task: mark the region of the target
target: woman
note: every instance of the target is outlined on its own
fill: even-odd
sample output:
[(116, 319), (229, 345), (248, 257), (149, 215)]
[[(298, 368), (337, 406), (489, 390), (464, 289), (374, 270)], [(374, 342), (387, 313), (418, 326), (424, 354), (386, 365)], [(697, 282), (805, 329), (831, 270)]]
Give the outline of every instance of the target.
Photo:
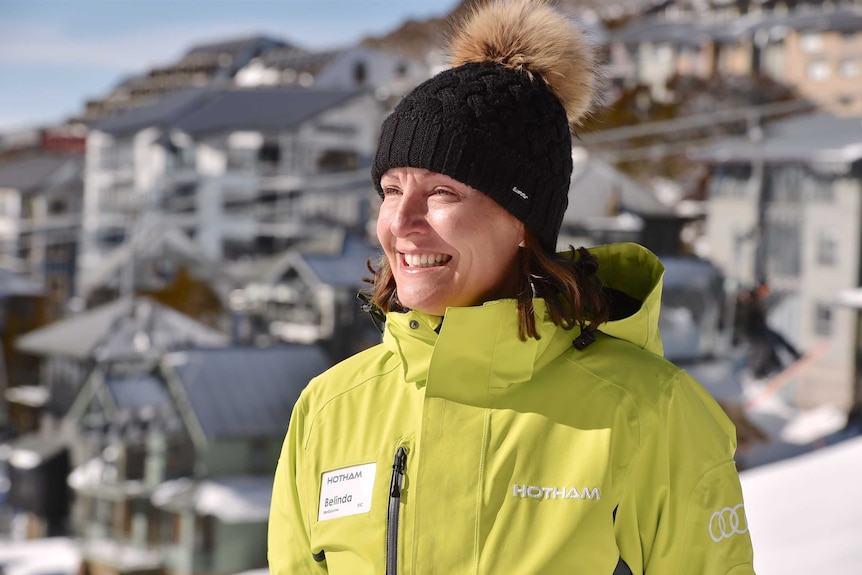
[(295, 406), (275, 478), (269, 533), (270, 571), (275, 575), (299, 573), (553, 573), (753, 574), (751, 548), (734, 458), (734, 427), (710, 396), (684, 372), (663, 359), (657, 325), (662, 267), (651, 252), (631, 244), (554, 254), (572, 171), (570, 125), (583, 116), (593, 97), (595, 57), (567, 20), (543, 3), (493, 3), (475, 12), (452, 39), (452, 66), (410, 92), (384, 122), (371, 174), (383, 199), (376, 229), (385, 256), (375, 273), (372, 300), (386, 315), (383, 343), (342, 362), (311, 382)]

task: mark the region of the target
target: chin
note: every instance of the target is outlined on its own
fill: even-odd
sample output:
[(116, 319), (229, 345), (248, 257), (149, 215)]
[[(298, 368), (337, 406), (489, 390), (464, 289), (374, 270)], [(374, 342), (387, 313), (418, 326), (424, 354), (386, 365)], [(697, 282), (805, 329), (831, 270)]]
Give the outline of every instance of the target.
[(432, 315), (442, 316), (448, 306), (427, 298), (404, 297), (403, 298), (399, 292), (399, 302), (406, 308), (423, 312)]

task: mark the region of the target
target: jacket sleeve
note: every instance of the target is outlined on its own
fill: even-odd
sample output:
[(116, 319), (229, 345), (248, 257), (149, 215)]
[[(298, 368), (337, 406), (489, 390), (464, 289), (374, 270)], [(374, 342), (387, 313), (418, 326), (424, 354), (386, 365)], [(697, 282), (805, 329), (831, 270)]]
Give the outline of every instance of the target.
[(304, 504), (306, 500), (302, 495), (304, 492), (301, 477), (303, 446), (302, 441), (305, 418), (301, 397), (294, 408), (275, 474), (268, 527), (268, 561), (271, 575), (287, 575), (313, 573), (323, 574), (327, 572), (325, 561), (319, 562), (315, 561), (310, 546), (308, 512)]
[(738, 474), (733, 457), (736, 445), (734, 426), (721, 408), (705, 390), (681, 369), (670, 381), (651, 415), (641, 422), (641, 449), (634, 462), (625, 491), (617, 508), (615, 528), (622, 558), (633, 572), (654, 575), (674, 573), (708, 575), (753, 575), (753, 554)]

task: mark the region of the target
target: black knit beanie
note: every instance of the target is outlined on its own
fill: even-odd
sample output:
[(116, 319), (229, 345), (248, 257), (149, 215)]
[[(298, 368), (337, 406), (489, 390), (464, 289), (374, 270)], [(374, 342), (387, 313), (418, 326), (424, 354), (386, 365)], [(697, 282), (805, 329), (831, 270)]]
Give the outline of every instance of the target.
[(387, 170), (394, 167), (416, 167), (447, 175), (486, 194), (524, 223), (547, 250), (554, 250), (567, 202), (572, 166), (570, 131), (564, 106), (540, 78), (490, 62), (467, 64), (444, 71), (419, 86), (406, 96), (382, 125), (379, 145), (372, 166), (372, 178), (381, 196), (380, 179)]
[(546, 250), (554, 252), (567, 201), (572, 167), (570, 126), (577, 124), (594, 103), (598, 78), (595, 50), (572, 23), (543, 0), (492, 0), (474, 9), (450, 37), (450, 68), (418, 86), (403, 99), (382, 125), (379, 144), (372, 166), (372, 179), (381, 196), (380, 177), (392, 167), (416, 167), (447, 175), (488, 195), (525, 224)]

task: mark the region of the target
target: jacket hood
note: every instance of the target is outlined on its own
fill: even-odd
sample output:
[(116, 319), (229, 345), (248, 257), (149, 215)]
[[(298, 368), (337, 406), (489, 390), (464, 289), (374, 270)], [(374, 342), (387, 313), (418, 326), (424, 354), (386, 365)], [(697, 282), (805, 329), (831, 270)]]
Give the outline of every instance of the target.
[(663, 356), (663, 347), (659, 331), (658, 322), (661, 304), (662, 280), (665, 269), (658, 257), (645, 247), (632, 243), (616, 243), (589, 248), (588, 251), (599, 259), (598, 276), (605, 288), (621, 292), (641, 303), (640, 307), (632, 314), (606, 322), (599, 327), (599, 331), (616, 338), (625, 340), (657, 355)]

